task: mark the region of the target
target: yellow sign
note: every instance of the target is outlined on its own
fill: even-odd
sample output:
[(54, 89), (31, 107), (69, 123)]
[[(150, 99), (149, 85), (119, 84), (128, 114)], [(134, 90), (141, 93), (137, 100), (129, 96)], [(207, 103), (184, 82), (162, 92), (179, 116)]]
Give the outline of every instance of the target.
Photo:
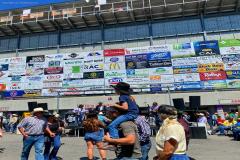
[(221, 71), (224, 71), (224, 67), (223, 63), (213, 63), (209, 64), (202, 64), (198, 65), (198, 72), (201, 72), (199, 73), (204, 72)]

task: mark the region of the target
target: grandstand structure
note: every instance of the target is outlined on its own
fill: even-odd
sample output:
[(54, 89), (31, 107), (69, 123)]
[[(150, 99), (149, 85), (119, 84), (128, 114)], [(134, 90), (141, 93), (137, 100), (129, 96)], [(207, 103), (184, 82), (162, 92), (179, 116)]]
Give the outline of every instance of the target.
[[(1, 58), (7, 58), (17, 56), (28, 56), (48, 54), (103, 50), (104, 49), (134, 47), (173, 43), (189, 42), (207, 40), (236, 39), (240, 39), (240, 0), (107, 0), (106, 4), (99, 5), (94, 1), (90, 0), (90, 2), (78, 1), (34, 7), (31, 8), (31, 13), (23, 14), (23, 10), (27, 8), (0, 12), (0, 54)], [(239, 91), (227, 91), (184, 93), (172, 93), (170, 98), (177, 98), (182, 97), (187, 101), (189, 95), (198, 95), (202, 96), (202, 105), (210, 105), (225, 104), (233, 106), (240, 103), (238, 95)], [(60, 107), (65, 109), (73, 107), (79, 103), (96, 104), (98, 101), (109, 102), (109, 96), (103, 97), (80, 97), (60, 98)], [(169, 95), (165, 93), (164, 94), (148, 95), (148, 98), (144, 95), (136, 95), (141, 106), (157, 101), (161, 103), (169, 103)], [(27, 110), (27, 100), (18, 100), (19, 107), (14, 108), (16, 101), (1, 101), (0, 105), (10, 110)], [(39, 99), (38, 102), (47, 102), (51, 109), (55, 109), (59, 98), (49, 98), (47, 99)]]

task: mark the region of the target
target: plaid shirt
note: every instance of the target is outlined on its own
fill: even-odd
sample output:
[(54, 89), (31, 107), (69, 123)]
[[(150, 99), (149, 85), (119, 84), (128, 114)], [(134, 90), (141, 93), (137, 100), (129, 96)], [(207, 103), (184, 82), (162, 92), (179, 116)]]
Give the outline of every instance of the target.
[(150, 140), (151, 132), (150, 126), (145, 117), (143, 116), (138, 116), (135, 120), (136, 125), (137, 125), (139, 136), (140, 143), (141, 142), (146, 142)]

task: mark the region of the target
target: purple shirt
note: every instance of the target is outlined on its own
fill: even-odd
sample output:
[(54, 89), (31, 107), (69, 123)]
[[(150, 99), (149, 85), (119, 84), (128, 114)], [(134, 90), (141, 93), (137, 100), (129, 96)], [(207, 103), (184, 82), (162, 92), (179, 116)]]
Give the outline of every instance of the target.
[(204, 115), (202, 118), (201, 116), (198, 120), (199, 123), (203, 123), (206, 124), (207, 123), (207, 119)]

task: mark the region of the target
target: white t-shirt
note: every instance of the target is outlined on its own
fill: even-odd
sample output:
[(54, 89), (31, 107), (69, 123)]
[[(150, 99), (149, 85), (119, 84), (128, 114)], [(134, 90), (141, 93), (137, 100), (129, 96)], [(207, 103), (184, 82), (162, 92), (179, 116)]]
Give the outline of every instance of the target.
[(176, 151), (175, 150), (174, 154), (185, 154), (186, 152), (186, 142), (185, 133), (184, 129), (181, 124), (176, 121), (178, 120), (171, 120), (168, 119), (164, 120), (163, 124), (159, 130), (156, 136), (156, 148), (157, 152), (162, 151), (163, 151), (165, 141), (167, 141), (172, 138), (178, 142), (178, 145)]

